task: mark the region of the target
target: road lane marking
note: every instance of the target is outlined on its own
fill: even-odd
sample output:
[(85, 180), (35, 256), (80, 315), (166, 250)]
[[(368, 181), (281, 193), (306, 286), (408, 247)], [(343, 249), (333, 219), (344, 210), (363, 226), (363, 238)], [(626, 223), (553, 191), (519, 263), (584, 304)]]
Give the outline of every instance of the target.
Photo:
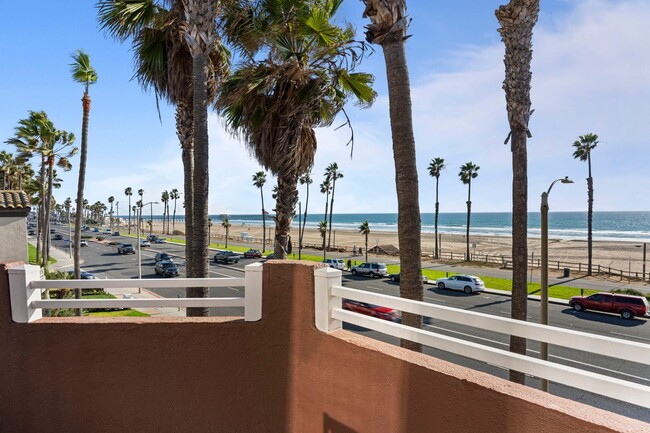
[(610, 331), (611, 334), (622, 336), (630, 338), (634, 338), (644, 340), (646, 341), (650, 341), (650, 338), (641, 337), (627, 334)]

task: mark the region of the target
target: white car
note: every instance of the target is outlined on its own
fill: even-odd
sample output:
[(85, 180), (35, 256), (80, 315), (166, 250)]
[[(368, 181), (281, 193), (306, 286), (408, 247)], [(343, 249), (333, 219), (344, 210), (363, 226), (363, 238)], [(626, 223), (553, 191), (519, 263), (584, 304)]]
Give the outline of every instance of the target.
[(341, 270), (345, 269), (345, 261), (342, 259), (338, 258), (331, 259), (329, 258), (322, 261), (325, 263), (330, 267)]
[(456, 275), (446, 278), (440, 278), (435, 282), (439, 289), (444, 289), (461, 290), (468, 294), (475, 292), (479, 292), (485, 290), (485, 284), (479, 277), (467, 275)]
[(80, 246), (82, 247), (86, 247), (88, 246), (88, 242), (86, 240), (82, 239), (81, 241), (80, 239)]
[(141, 240), (140, 242), (140, 246), (143, 247), (151, 247), (151, 245), (150, 241), (146, 240)]

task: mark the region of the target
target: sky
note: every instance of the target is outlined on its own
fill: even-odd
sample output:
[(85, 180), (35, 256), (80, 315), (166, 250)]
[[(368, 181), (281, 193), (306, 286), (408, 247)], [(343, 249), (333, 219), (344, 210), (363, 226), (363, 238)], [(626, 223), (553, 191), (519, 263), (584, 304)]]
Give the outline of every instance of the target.
[[(539, 211), (541, 194), (556, 179), (568, 176), (576, 183), (555, 185), (549, 199), (550, 211), (587, 211), (587, 163), (574, 159), (572, 143), (587, 132), (598, 134), (600, 142), (592, 154), (595, 211), (648, 211), (650, 112), (650, 2), (643, 0), (542, 0), (539, 20), (534, 29), (531, 98), (534, 111), (529, 126), (533, 136), (528, 141), (529, 211)], [(14, 151), (3, 142), (13, 136), (16, 124), (32, 110), (45, 110), (57, 128), (73, 132), (80, 146), (83, 86), (70, 78), (71, 54), (80, 48), (89, 54), (99, 78), (90, 89), (91, 105), (85, 197), (91, 204), (114, 196), (124, 216), (128, 202), (124, 188), (144, 189), (144, 201), (160, 200), (162, 190), (183, 189), (183, 174), (179, 143), (175, 134), (174, 107), (161, 103), (159, 120), (154, 94), (143, 90), (133, 78), (133, 60), (129, 42), (121, 44), (99, 31), (94, 0), (67, 0), (63, 2), (0, 0), (0, 139), (0, 149)], [(472, 183), (472, 212), (506, 212), (511, 210), (512, 166), (510, 147), (503, 144), (508, 132), (505, 96), (501, 87), (504, 78), (503, 49), (494, 12), (505, 0), (408, 0), (411, 36), (406, 44), (411, 86), (421, 212), (434, 212), (435, 182), (426, 169), (433, 158), (444, 157), (447, 167), (440, 178), (440, 212), (465, 212), (468, 188), (458, 179), (459, 166), (470, 161), (480, 166), (479, 175)], [(310, 212), (323, 212), (325, 196), (317, 192), (326, 166), (336, 161), (344, 177), (337, 182), (334, 213), (397, 213), (393, 158), (384, 59), (380, 46), (356, 70), (374, 74), (377, 99), (372, 107), (362, 110), (349, 103), (347, 108), (354, 130), (354, 152), (350, 158), (349, 131), (338, 118), (332, 127), (317, 130), (318, 143), (309, 202)], [(252, 183), (252, 174), (262, 169), (241, 142), (227, 134), (218, 115), (209, 111), (210, 168), (209, 214), (252, 214), (260, 212), (260, 192)], [(363, 39), (363, 4), (358, 0), (344, 0), (337, 20), (355, 25), (359, 39)], [(79, 156), (72, 158), (73, 171), (61, 173), (62, 187), (54, 193), (58, 203), (76, 195)], [(264, 192), (268, 203), (275, 181), (269, 172)], [(153, 214), (162, 214), (162, 205), (153, 206)], [(302, 201), (306, 188), (300, 187)]]

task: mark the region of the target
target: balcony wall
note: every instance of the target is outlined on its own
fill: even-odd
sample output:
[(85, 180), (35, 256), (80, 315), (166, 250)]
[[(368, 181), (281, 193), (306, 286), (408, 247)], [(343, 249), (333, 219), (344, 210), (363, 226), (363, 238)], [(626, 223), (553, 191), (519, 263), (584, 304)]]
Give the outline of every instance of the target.
[(377, 432), (552, 432), (647, 431), (648, 425), (540, 392), (417, 353), (413, 353), (345, 331), (323, 334), (314, 327), (314, 269), (315, 265), (276, 261), (264, 265), (262, 321), (245, 323), (241, 318), (46, 318), (31, 324), (14, 324), (11, 319), (6, 269), (16, 264), (0, 265), (0, 390), (0, 432), (262, 432), (328, 433)]

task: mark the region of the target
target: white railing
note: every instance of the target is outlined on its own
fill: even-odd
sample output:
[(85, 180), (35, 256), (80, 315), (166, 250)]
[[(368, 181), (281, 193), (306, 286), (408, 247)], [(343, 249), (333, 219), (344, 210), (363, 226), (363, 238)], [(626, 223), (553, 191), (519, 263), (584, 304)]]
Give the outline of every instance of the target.
[(616, 399), (650, 409), (650, 387), (627, 381), (507, 351), (364, 315), (342, 309), (342, 298), (380, 305), (402, 311), (497, 332), (629, 361), (650, 365), (650, 345), (543, 325), (411, 300), (344, 287), (341, 284), (341, 271), (329, 267), (315, 270), (315, 324), (320, 331), (329, 332), (340, 329), (342, 321), (348, 323), (473, 359)]
[[(9, 269), (12, 316), (13, 321), (19, 323), (28, 323), (42, 318), (42, 309), (53, 309), (68, 308), (72, 309), (89, 308), (153, 308), (176, 307), (243, 307), (245, 321), (257, 321), (261, 319), (262, 310), (262, 262), (245, 266), (245, 278), (204, 278), (147, 279), (43, 280), (39, 266), (25, 265)], [(245, 287), (245, 297), (172, 298), (86, 299), (42, 299), (42, 290), (59, 288), (82, 289), (100, 288), (105, 289), (148, 288), (172, 288), (205, 287), (209, 288), (224, 287), (241, 287)]]

